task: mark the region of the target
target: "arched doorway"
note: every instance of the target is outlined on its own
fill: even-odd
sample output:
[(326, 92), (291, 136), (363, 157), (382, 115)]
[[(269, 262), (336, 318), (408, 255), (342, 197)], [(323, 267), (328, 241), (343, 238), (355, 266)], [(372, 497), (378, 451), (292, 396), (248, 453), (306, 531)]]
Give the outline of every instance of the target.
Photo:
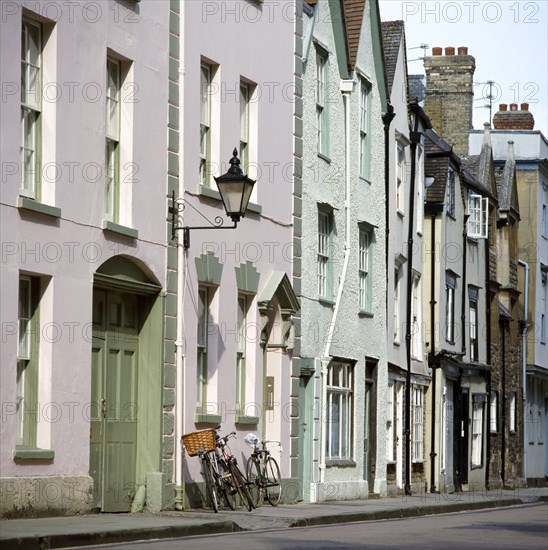
[(145, 482), (146, 472), (160, 470), (162, 342), (160, 286), (151, 280), (137, 264), (123, 257), (114, 257), (103, 264), (94, 275), (92, 358), (90, 433), (90, 474), (94, 481), (93, 507), (103, 512), (122, 512), (130, 510), (137, 486)]

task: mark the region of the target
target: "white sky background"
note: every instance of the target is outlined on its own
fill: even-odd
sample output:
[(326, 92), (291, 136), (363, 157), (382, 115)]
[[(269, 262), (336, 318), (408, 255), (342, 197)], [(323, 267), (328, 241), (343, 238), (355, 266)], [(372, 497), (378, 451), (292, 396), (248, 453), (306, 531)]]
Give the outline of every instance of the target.
[[(497, 85), (493, 88), (493, 116), (498, 110), (499, 103), (529, 103), (529, 109), (535, 120), (535, 130), (539, 130), (548, 138), (548, 0), (518, 0), (422, 1), (380, 0), (381, 20), (403, 20), (405, 24), (408, 61), (423, 56), (424, 50), (416, 48), (422, 44), (429, 44), (426, 55), (431, 55), (432, 47), (454, 47), (467, 46), (469, 54), (475, 57), (476, 63), (474, 82), (480, 84), (492, 79)], [(483, 129), (483, 123), (489, 121), (489, 110), (479, 107), (489, 103), (481, 96), (489, 94), (489, 87), (479, 84), (474, 87), (474, 105), (473, 124), (475, 129)], [(424, 74), (423, 61), (409, 61), (408, 66), (409, 74)]]

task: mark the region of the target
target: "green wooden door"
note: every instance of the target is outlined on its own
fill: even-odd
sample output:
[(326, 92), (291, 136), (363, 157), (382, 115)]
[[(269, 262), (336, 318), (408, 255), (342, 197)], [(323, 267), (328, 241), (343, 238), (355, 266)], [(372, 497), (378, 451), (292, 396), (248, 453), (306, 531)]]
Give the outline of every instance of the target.
[(138, 338), (137, 299), (132, 295), (96, 290), (94, 294), (94, 329), (92, 349), (92, 395), (90, 445), (90, 474), (94, 480), (94, 506), (104, 512), (121, 512), (130, 510), (135, 488), (137, 439), (137, 385), (138, 363)]
[(364, 454), (363, 461), (364, 473), (363, 471), (364, 480), (368, 480), (368, 491), (373, 492), (372, 482), (371, 455), (371, 435), (372, 437), (371, 428), (371, 383), (365, 383), (364, 422)]

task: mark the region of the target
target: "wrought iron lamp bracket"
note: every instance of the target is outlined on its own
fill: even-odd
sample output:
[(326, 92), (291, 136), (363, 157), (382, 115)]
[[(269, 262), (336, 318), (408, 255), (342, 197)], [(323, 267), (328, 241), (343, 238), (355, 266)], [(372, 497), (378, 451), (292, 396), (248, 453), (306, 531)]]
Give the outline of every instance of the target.
[[(216, 216), (214, 220), (212, 221), (205, 217), (200, 211), (184, 198), (175, 198), (175, 191), (172, 191), (171, 197), (172, 203), (168, 210), (171, 217), (172, 234), (170, 239), (174, 240), (179, 230), (183, 230), (183, 247), (187, 250), (190, 246), (190, 230), (201, 229), (199, 230), (218, 229), (235, 229), (239, 220), (235, 217), (232, 218), (234, 225), (224, 225), (225, 219), (220, 216)], [(210, 225), (198, 226), (178, 225), (178, 218), (188, 205)]]

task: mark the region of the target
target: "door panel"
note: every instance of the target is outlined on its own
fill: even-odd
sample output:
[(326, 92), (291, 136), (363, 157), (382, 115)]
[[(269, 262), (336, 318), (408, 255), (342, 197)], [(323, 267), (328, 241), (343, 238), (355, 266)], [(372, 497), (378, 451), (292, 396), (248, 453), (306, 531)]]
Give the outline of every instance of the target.
[(137, 400), (138, 344), (136, 310), (136, 299), (132, 296), (114, 293), (97, 293), (97, 301), (105, 301), (105, 308), (94, 304), (94, 311), (107, 311), (107, 319), (102, 324), (109, 328), (101, 332), (98, 326), (93, 340), (104, 344), (93, 346), (92, 401), (97, 404), (91, 424), (90, 470), (96, 485), (95, 506), (106, 512), (121, 512), (130, 510), (135, 486), (137, 446)]
[[(103, 469), (102, 460), (102, 441), (104, 434), (103, 429), (101, 408), (102, 390), (102, 380), (103, 366), (102, 361), (104, 354), (103, 345), (94, 346), (92, 349), (92, 376), (91, 401), (89, 414), (90, 418), (90, 475), (94, 480), (93, 507), (100, 508), (102, 495), (102, 473)], [(105, 344), (94, 337), (94, 343)]]
[(372, 493), (373, 487), (372, 488), (371, 456), (371, 402), (371, 384), (366, 383), (365, 388), (365, 408), (364, 431), (364, 471), (363, 478), (369, 482), (368, 491)]

